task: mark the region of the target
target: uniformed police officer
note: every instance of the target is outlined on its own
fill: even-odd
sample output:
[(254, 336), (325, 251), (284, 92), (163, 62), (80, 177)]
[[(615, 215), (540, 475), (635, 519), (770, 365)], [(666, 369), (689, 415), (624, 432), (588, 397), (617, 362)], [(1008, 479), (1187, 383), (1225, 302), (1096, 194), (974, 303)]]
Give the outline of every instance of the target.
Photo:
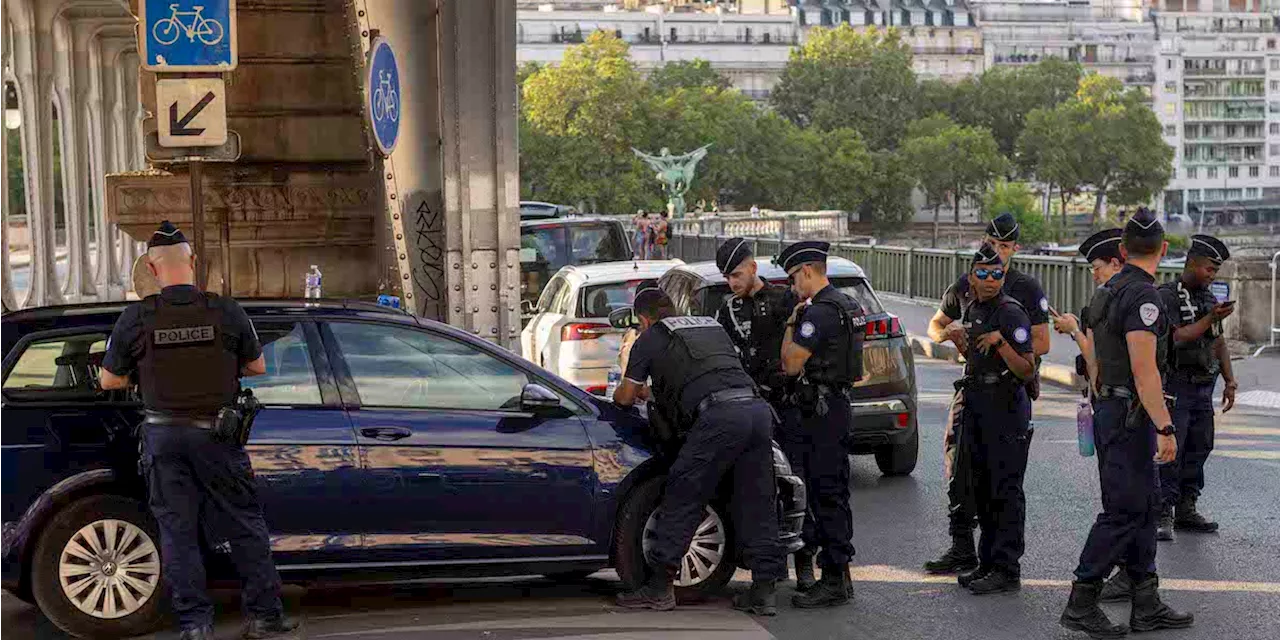
[(958, 417), (959, 452), (971, 462), (965, 489), (980, 520), (979, 568), (958, 578), (958, 583), (979, 595), (1020, 589), (1020, 559), (1024, 551), (1025, 497), (1022, 489), (1030, 441), (1030, 402), (1024, 381), (1035, 374), (1029, 319), (1019, 303), (1000, 289), (1007, 272), (996, 249), (985, 242), (974, 256), (968, 275), (972, 296), (961, 315), (967, 333), (965, 374), (957, 386), (963, 397), (963, 409)]
[[(1081, 243), (1078, 249), (1081, 254), (1090, 265), (1091, 276), (1095, 286), (1100, 287), (1104, 285), (1123, 268), (1125, 258), (1121, 255), (1120, 248), (1122, 229), (1114, 228), (1097, 232)], [(1050, 309), (1056, 331), (1069, 336), (1076, 342), (1081, 352), (1077, 357), (1077, 372), (1092, 381), (1096, 376), (1096, 359), (1086, 333), (1088, 326), (1084, 321), (1088, 318), (1087, 307), (1077, 316), (1071, 313), (1057, 314), (1055, 309)]]
[[(1103, 509), (1092, 528), (1080, 557), (1067, 607), (1059, 620), (1064, 627), (1087, 632), (1093, 638), (1120, 638), (1130, 629), (1140, 631), (1191, 626), (1194, 616), (1172, 610), (1160, 600), (1155, 562), (1160, 493), (1156, 464), (1174, 461), (1177, 447), (1172, 421), (1161, 389), (1162, 362), (1167, 347), (1168, 319), (1153, 278), (1167, 247), (1159, 220), (1143, 207), (1127, 223), (1120, 243), (1127, 262), (1120, 272), (1096, 292), (1088, 310), (1088, 332), (1098, 363), (1094, 425), (1100, 475)], [(1129, 627), (1113, 624), (1097, 604), (1103, 581), (1115, 566), (1124, 566), (1134, 586)]]
[(213, 605), (206, 592), (206, 580), (198, 534), (203, 528), (211, 545), (227, 551), (243, 580), (243, 606), (249, 617), (245, 638), (266, 638), (292, 631), (298, 624), (284, 617), (280, 596), (281, 583), (271, 557), (267, 530), (257, 495), (249, 459), (239, 444), (216, 440), (212, 426), (220, 408), (232, 404), (239, 388), (239, 377), (266, 373), (261, 346), (246, 314), (234, 300), (203, 292), (194, 287), (194, 255), (182, 232), (166, 220), (148, 241), (148, 268), (164, 289), (126, 308), (111, 333), (102, 367), (101, 384), (104, 389), (125, 389), (136, 374), (145, 410), (141, 452), (150, 505), (159, 527), (164, 573), (184, 640), (212, 639)]
[[(1020, 303), (1030, 320), (1033, 351), (1037, 359), (1050, 351), (1048, 318), (1049, 303), (1038, 280), (1012, 267), (1014, 258), (1019, 248), (1020, 226), (1011, 214), (1003, 213), (989, 222), (985, 230), (984, 243), (994, 248), (1000, 256), (1004, 269), (1003, 292)], [(928, 573), (953, 573), (967, 571), (977, 567), (978, 561), (974, 548), (973, 531), (978, 517), (959, 498), (960, 488), (956, 474), (957, 469), (967, 469), (969, 460), (956, 461), (958, 436), (955, 432), (955, 419), (963, 410), (963, 396), (958, 392), (954, 396), (944, 439), (944, 473), (948, 480), (948, 512), (951, 547), (938, 558), (925, 563), (924, 568)], [(966, 332), (957, 322), (966, 303), (973, 298), (967, 273), (944, 292), (941, 305), (928, 326), (928, 336), (937, 343), (952, 341), (961, 352), (967, 351)], [(1034, 401), (1039, 395), (1038, 379), (1034, 377), (1028, 383), (1029, 398)]]
[[(652, 572), (642, 587), (617, 596), (620, 607), (668, 610), (675, 606), (672, 581), (708, 505), (725, 475), (732, 474), (733, 491), (730, 506), (745, 565), (752, 570), (753, 582), (749, 591), (734, 598), (734, 607), (759, 615), (776, 615), (775, 582), (785, 574), (785, 560), (779, 543), (772, 446), (774, 412), (756, 392), (725, 330), (712, 317), (679, 317), (668, 295), (655, 287), (637, 294), (634, 305), (642, 331), (632, 348), (624, 378), (613, 396), (616, 403), (629, 406), (648, 393), (653, 397), (657, 410), (687, 436), (669, 472), (662, 500), (655, 513), (656, 525), (646, 557)], [(646, 392), (646, 380), (652, 380), (652, 387)]]
[(836, 290), (825, 275), (829, 243), (805, 240), (786, 247), (776, 261), (786, 272), (794, 292), (801, 301), (789, 317), (782, 345), (782, 366), (788, 376), (795, 376), (783, 428), (783, 439), (790, 443), (792, 460), (797, 460), (805, 482), (813, 528), (809, 543), (819, 548), (818, 564), (822, 570), (821, 579), (814, 587), (793, 597), (793, 605), (803, 608), (834, 606), (848, 603), (852, 588), (849, 564), (854, 553), (847, 440), (852, 422), (848, 392), (862, 374), (861, 352), (866, 322), (862, 308), (850, 297)]
[(1219, 239), (1206, 235), (1193, 235), (1181, 278), (1159, 288), (1173, 325), (1170, 369), (1165, 391), (1176, 398), (1172, 413), (1178, 441), (1178, 457), (1171, 463), (1160, 468), (1163, 505), (1157, 536), (1158, 540), (1173, 540), (1173, 529), (1204, 533), (1217, 532), (1218, 524), (1207, 519), (1197, 511), (1197, 500), (1204, 486), (1204, 465), (1214, 445), (1213, 391), (1219, 374), (1224, 378), (1223, 413), (1233, 408), (1237, 386), (1220, 322), (1234, 311), (1234, 301), (1218, 302), (1209, 289), (1222, 263), (1230, 257), (1228, 248)]

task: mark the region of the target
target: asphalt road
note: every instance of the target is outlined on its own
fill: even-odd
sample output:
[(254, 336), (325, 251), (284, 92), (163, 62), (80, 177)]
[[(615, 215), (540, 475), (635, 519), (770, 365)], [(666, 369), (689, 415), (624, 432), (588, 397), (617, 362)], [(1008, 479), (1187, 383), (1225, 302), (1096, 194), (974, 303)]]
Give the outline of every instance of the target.
[[(802, 611), (786, 606), (791, 584), (781, 589), (784, 603), (778, 618), (755, 619), (730, 610), (727, 599), (683, 607), (670, 614), (622, 612), (610, 604), (618, 581), (607, 571), (577, 583), (559, 584), (540, 578), (445, 585), (425, 584), (287, 590), (287, 608), (304, 619), (304, 637), (403, 640), (606, 638), (612, 640), (655, 638), (713, 640), (769, 638), (815, 640), (826, 638), (1019, 640), (1085, 638), (1056, 625), (1075, 563), (1099, 504), (1095, 459), (1082, 459), (1075, 450), (1074, 396), (1052, 387), (1036, 406), (1036, 431), (1026, 483), (1028, 502), (1028, 549), (1023, 560), (1025, 586), (1020, 593), (977, 597), (960, 590), (949, 578), (922, 576), (918, 566), (945, 546), (943, 490), (940, 480), (941, 422), (958, 367), (947, 362), (919, 361), (922, 438), (920, 467), (908, 478), (883, 479), (869, 458), (856, 458), (853, 477), (857, 594), (853, 605), (832, 610)], [(1205, 536), (1181, 535), (1175, 543), (1161, 543), (1159, 561), (1166, 602), (1195, 613), (1198, 622), (1192, 629), (1145, 635), (1154, 639), (1275, 639), (1280, 634), (1280, 426), (1272, 415), (1236, 410), (1219, 420), (1217, 448), (1208, 465), (1208, 486), (1201, 509), (1222, 523), (1221, 533)], [(16, 638), (62, 638), (38, 611), (5, 594), (0, 625)], [(220, 593), (219, 638), (236, 638), (239, 621), (236, 593)], [(1128, 605), (1107, 605), (1112, 619), (1126, 619)]]

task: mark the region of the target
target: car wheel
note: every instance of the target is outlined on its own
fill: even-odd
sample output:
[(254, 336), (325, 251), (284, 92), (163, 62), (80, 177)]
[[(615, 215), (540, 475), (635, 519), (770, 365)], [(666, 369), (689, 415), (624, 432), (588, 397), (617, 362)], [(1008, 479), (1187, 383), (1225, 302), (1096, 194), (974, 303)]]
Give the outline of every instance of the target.
[[(699, 523), (689, 549), (683, 558), (675, 582), (677, 598), (698, 599), (720, 591), (729, 581), (737, 568), (733, 552), (734, 534), (727, 510), (720, 503), (707, 506), (703, 521)], [(620, 510), (615, 535), (617, 573), (627, 589), (637, 588), (643, 583), (648, 571), (645, 554), (655, 524), (654, 513), (661, 499), (665, 478), (655, 478), (640, 485), (629, 495)]]
[(910, 474), (914, 469), (917, 463), (919, 440), (918, 429), (907, 442), (901, 444), (884, 446), (876, 450), (874, 455), (880, 471), (887, 476), (897, 476)]
[(58, 627), (77, 637), (114, 638), (140, 635), (154, 631), (159, 625), (167, 608), (162, 581), (158, 531), (153, 518), (138, 500), (114, 495), (100, 495), (84, 498), (72, 503), (57, 513), (43, 531), (34, 552), (32, 571), (32, 590), (40, 609)]

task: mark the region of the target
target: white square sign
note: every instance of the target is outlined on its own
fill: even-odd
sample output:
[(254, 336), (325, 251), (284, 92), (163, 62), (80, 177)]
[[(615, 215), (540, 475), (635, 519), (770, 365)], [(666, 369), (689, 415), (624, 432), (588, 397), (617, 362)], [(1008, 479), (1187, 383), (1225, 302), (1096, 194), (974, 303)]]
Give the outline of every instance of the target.
[(159, 79), (156, 84), (157, 120), (160, 147), (207, 147), (223, 145), (227, 140), (226, 100), (225, 83), (221, 78), (197, 78), (193, 79)]

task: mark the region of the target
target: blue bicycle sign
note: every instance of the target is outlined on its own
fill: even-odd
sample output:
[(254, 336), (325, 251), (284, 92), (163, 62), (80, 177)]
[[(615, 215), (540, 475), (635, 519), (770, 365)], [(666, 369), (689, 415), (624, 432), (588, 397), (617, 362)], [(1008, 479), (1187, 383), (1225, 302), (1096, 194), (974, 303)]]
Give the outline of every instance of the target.
[(366, 80), (366, 107), (375, 143), (382, 155), (389, 155), (395, 147), (398, 138), (401, 107), (401, 94), (400, 79), (395, 54), (389, 43), (382, 36), (374, 39), (370, 49)]
[(139, 7), (143, 29), (142, 54), (144, 66), (150, 70), (175, 72), (190, 71), (228, 71), (234, 69), (237, 63), (236, 47), (235, 0), (140, 0)]

